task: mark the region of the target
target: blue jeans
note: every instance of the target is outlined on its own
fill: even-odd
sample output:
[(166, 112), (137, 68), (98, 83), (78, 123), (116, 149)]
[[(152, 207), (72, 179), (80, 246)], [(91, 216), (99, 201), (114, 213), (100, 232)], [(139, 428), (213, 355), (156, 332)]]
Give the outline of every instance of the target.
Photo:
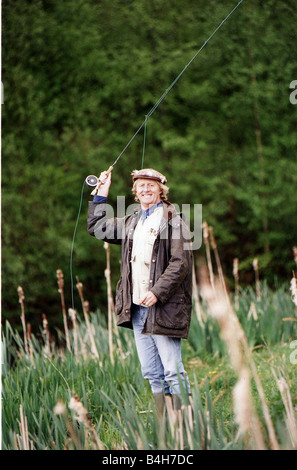
[(146, 335), (141, 333), (147, 316), (148, 308), (134, 304), (132, 310), (132, 322), (137, 351), (141, 366), (143, 377), (148, 379), (152, 390), (153, 394), (165, 393), (166, 394), (180, 394), (180, 386), (179, 379), (190, 395), (190, 386), (187, 374), (184, 369), (181, 356), (181, 339), (158, 335)]

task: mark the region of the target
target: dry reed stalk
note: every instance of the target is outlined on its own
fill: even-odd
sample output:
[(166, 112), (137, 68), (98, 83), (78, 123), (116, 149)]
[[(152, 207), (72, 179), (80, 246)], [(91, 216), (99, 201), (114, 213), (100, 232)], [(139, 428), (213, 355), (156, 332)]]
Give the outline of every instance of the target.
[(194, 410), (193, 403), (193, 398), (190, 394), (189, 397), (189, 401), (190, 403), (187, 408), (188, 412), (188, 421), (191, 433), (193, 430), (193, 424), (194, 426), (193, 417), (193, 408)]
[(210, 243), (215, 255), (215, 258), (218, 272), (220, 281), (221, 281), (226, 298), (227, 302), (229, 302), (229, 298), (227, 290), (226, 282), (225, 281), (222, 267), (216, 243), (213, 231), (213, 229), (210, 225), (208, 229), (209, 233)]
[(260, 399), (262, 407), (264, 418), (267, 428), (269, 437), (269, 441), (271, 446), (273, 450), (279, 450), (279, 446), (274, 428), (270, 415), (268, 406), (266, 400), (264, 390), (255, 365), (250, 348), (249, 349), (248, 342), (246, 336), (244, 336), (243, 341), (246, 355), (250, 366)]
[(51, 357), (50, 338), (50, 334), (48, 326), (48, 322), (47, 318), (45, 314), (42, 315), (43, 323), (43, 330), (45, 338), (45, 354), (50, 357)]
[(230, 305), (226, 300), (224, 290), (219, 282), (216, 287), (217, 296), (215, 296), (205, 274), (205, 270), (201, 270), (201, 274), (200, 278), (202, 282), (201, 292), (207, 303), (210, 315), (218, 322), (221, 336), (227, 345), (228, 351), (232, 365), (238, 376), (238, 380), (234, 388), (233, 394), (235, 419), (239, 427), (239, 433), (247, 439), (247, 445), (259, 449), (266, 449), (265, 443), (260, 424), (259, 419), (254, 408), (251, 397), (251, 385), (249, 365), (244, 353), (244, 345), (243, 343), (244, 333)]
[(188, 415), (186, 419), (185, 420), (185, 426), (186, 432), (189, 448), (193, 450), (194, 448), (193, 437), (193, 410), (191, 406), (188, 406)]
[[(71, 440), (75, 445), (76, 449), (81, 450), (82, 450), (82, 446), (81, 445), (76, 431), (72, 423), (67, 417), (67, 412), (66, 407), (64, 403), (61, 399), (59, 399), (56, 404), (53, 410), (55, 415), (62, 415), (66, 422), (67, 426), (68, 435), (69, 435)], [(69, 450), (69, 446), (65, 443), (64, 450)]]
[(77, 329), (77, 333), (80, 345), (82, 357), (86, 358), (88, 357), (88, 353), (87, 348), (85, 342), (80, 333), (80, 329), (78, 327)]
[[(242, 358), (242, 354), (238, 354), (241, 348), (242, 348), (246, 357), (247, 363), (250, 367), (253, 377), (255, 381), (261, 402), (264, 416), (269, 436), (270, 444), (273, 450), (279, 449), (279, 445), (277, 441), (275, 432), (266, 401), (264, 391), (254, 363), (247, 339), (235, 313), (231, 307), (230, 301), (229, 304), (229, 319), (231, 319), (234, 327), (235, 326), (234, 339), (238, 333), (238, 340), (240, 340), (241, 346), (239, 350), (238, 348), (237, 354), (233, 354), (233, 365), (236, 370), (236, 361)], [(252, 427), (253, 427), (260, 441), (264, 442), (258, 421), (258, 419), (254, 414)], [(229, 352), (231, 360), (232, 361), (232, 343), (232, 335), (230, 336), (228, 342), (228, 334), (225, 339), (223, 334), (222, 336), (229, 347)], [(214, 308), (217, 308), (218, 317), (220, 317), (219, 308), (219, 304)], [(216, 302), (215, 297), (210, 301), (214, 305)], [(221, 294), (221, 308), (223, 305), (223, 299)], [(260, 296), (260, 291), (258, 288), (258, 299)], [(259, 266), (255, 263), (255, 269)], [(206, 281), (207, 278), (204, 273), (204, 278)], [(220, 327), (222, 332), (223, 324)], [(224, 308), (227, 309), (227, 303)], [(210, 298), (210, 290), (208, 295)], [(238, 370), (240, 373), (240, 368)], [(230, 331), (232, 331), (231, 327)]]
[(114, 359), (113, 336), (113, 332), (115, 333), (118, 351), (123, 358), (127, 357), (123, 350), (122, 345), (118, 329), (115, 311), (114, 301), (113, 296), (111, 284), (110, 254), (110, 248), (108, 243), (104, 241), (104, 248), (106, 251), (106, 262), (107, 266), (105, 272), (104, 272), (107, 284), (107, 289), (108, 311), (108, 326), (109, 342), (109, 346), (110, 356), (112, 364), (114, 364)]
[(256, 296), (258, 301), (262, 300), (261, 299), (261, 290), (259, 276), (259, 271), (258, 260), (256, 257), (253, 261), (253, 268), (255, 273), (256, 291)]
[(182, 450), (184, 449), (184, 445), (183, 428), (183, 414), (181, 409), (179, 410), (177, 410), (177, 417), (178, 427), (177, 431), (179, 443), (179, 447), (181, 451)]
[(103, 444), (100, 440), (93, 426), (87, 410), (83, 405), (79, 398), (78, 398), (77, 394), (74, 394), (71, 398), (68, 406), (71, 409), (76, 413), (76, 417), (75, 415), (76, 420), (84, 424), (85, 428), (88, 430), (91, 435), (93, 442), (95, 446), (98, 450), (105, 450), (105, 448)]
[[(207, 443), (209, 443), (211, 439), (210, 424), (210, 414), (209, 410), (205, 410), (206, 426)], [(206, 448), (204, 449), (210, 449), (209, 445), (208, 445), (204, 447)]]
[(60, 399), (59, 399), (56, 404), (53, 410), (55, 415), (62, 415), (66, 417), (66, 408), (64, 402)]
[(16, 447), (20, 450), (34, 450), (33, 442), (29, 440), (29, 436), (27, 418), (28, 417), (24, 416), (23, 409), (22, 405), (20, 405), (20, 420), (19, 424), (20, 432), (20, 436), (16, 434), (15, 437), (16, 437), (18, 446)]
[(205, 427), (203, 418), (202, 413), (202, 412), (199, 408), (198, 411), (198, 418), (200, 426), (201, 432), (200, 430), (201, 446), (201, 450), (205, 450), (206, 449), (205, 436)]
[(256, 307), (254, 302), (252, 300), (248, 314), (248, 318), (249, 320), (252, 316), (255, 321), (259, 320), (258, 319), (258, 317)]
[(29, 322), (27, 325), (27, 334), (28, 348), (28, 352), (32, 365), (34, 365), (33, 347), (32, 344), (32, 332), (31, 325)]
[(203, 222), (202, 226), (203, 232), (203, 237), (206, 249), (206, 253), (207, 263), (210, 281), (212, 287), (214, 290), (214, 277), (212, 264), (211, 257), (209, 241), (209, 237), (208, 226), (207, 222)]
[(261, 380), (260, 380), (255, 363), (253, 359), (251, 350), (249, 347), (247, 338), (234, 311), (231, 308), (231, 313), (233, 317), (239, 331), (240, 331), (241, 341), (244, 351), (246, 359), (252, 373), (260, 399), (264, 417), (269, 437), (269, 441), (272, 449), (275, 450), (279, 450), (279, 445), (277, 440), (275, 431), (270, 415), (268, 406), (266, 400), (264, 391)]
[(293, 303), (297, 306), (297, 280), (294, 273), (293, 272), (293, 276), (290, 283), (290, 289)]
[(278, 376), (272, 367), (272, 372), (276, 381), (278, 387), (281, 394), (282, 400), (283, 401), (286, 413), (286, 423), (288, 431), (292, 446), (292, 449), (297, 449), (297, 423), (295, 415), (291, 396), (290, 391), (288, 384), (279, 371)]
[(171, 434), (174, 435), (174, 431), (176, 422), (176, 415), (173, 408), (172, 398), (171, 395), (165, 395), (165, 403), (167, 411), (168, 418), (171, 431)]
[(189, 405), (182, 405), (181, 407), (181, 411), (183, 430), (185, 430), (185, 433), (187, 437), (188, 443), (191, 449), (194, 449), (193, 445), (193, 437), (192, 439), (194, 423), (193, 420), (193, 399), (191, 395), (188, 396), (189, 400)]
[(76, 286), (78, 290), (81, 302), (85, 320), (86, 325), (89, 339), (90, 341), (91, 347), (91, 351), (94, 357), (99, 360), (99, 354), (96, 346), (91, 324), (90, 320), (89, 311), (89, 302), (84, 300), (83, 293), (83, 285), (79, 280), (77, 276), (77, 282)]
[(56, 271), (58, 282), (58, 288), (59, 286), (58, 292), (60, 293), (62, 310), (64, 327), (66, 342), (67, 349), (71, 352), (71, 346), (70, 342), (69, 331), (67, 321), (67, 317), (65, 304), (64, 291), (64, 282), (63, 273), (61, 269), (59, 269)]
[(221, 390), (217, 396), (212, 400), (212, 406), (214, 407), (217, 402), (226, 392), (225, 390)]
[(19, 298), (19, 302), (21, 305), (21, 320), (23, 329), (24, 339), (24, 346), (26, 354), (28, 354), (27, 334), (26, 327), (25, 311), (24, 304), (24, 300), (25, 298), (23, 290), (21, 286), (20, 285), (17, 289), (18, 294)]
[(238, 309), (239, 309), (239, 262), (238, 258), (234, 258), (233, 263), (233, 273), (235, 284), (235, 308)]
[(196, 275), (194, 262), (193, 261), (192, 274), (192, 285), (193, 297), (195, 308), (196, 313), (198, 321), (202, 329), (204, 329), (205, 328), (204, 321), (206, 321), (206, 318), (199, 301), (198, 289)]
[[(231, 307), (229, 310), (233, 321), (236, 326), (239, 336), (240, 341), (244, 351), (246, 361), (249, 366), (252, 373), (253, 378), (255, 382), (260, 399), (262, 407), (264, 418), (266, 424), (269, 437), (269, 441), (272, 449), (275, 450), (279, 450), (279, 446), (273, 424), (271, 419), (262, 384), (258, 374), (246, 336), (241, 326), (237, 316)], [(254, 421), (256, 418), (254, 415)]]
[(136, 446), (138, 451), (144, 450), (144, 446), (141, 438), (138, 432), (136, 430)]
[(189, 443), (193, 443), (192, 437), (193, 427), (193, 404), (191, 396), (190, 398), (190, 405), (186, 406), (182, 405), (180, 409), (175, 410), (173, 407), (173, 401), (171, 395), (165, 395), (165, 405), (167, 413), (171, 434), (174, 440), (175, 445), (175, 449), (184, 450), (184, 428), (187, 434)]
[(113, 326), (114, 304), (111, 285), (111, 281), (110, 258), (110, 248), (108, 243), (104, 241), (104, 248), (106, 251), (106, 268), (104, 272), (107, 284), (108, 311), (108, 324), (109, 346), (109, 350), (111, 363), (114, 364), (113, 340)]
[(233, 389), (233, 396), (235, 420), (239, 425), (239, 431), (245, 438), (249, 439), (252, 431), (252, 437), (256, 448), (260, 449), (265, 449), (264, 439), (261, 432), (257, 416), (253, 408), (251, 390), (251, 376), (249, 368), (243, 365), (239, 374), (238, 375), (238, 380)]
[(68, 313), (73, 325), (73, 329), (74, 347), (74, 356), (77, 357), (78, 357), (78, 327), (76, 315), (76, 311), (74, 309), (70, 308), (68, 309)]

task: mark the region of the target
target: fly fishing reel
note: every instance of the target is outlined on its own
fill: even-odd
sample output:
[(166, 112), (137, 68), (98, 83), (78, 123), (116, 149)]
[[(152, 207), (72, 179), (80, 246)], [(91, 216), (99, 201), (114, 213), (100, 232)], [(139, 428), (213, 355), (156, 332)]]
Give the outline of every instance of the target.
[(87, 176), (85, 180), (86, 184), (90, 187), (96, 187), (99, 181), (99, 179), (94, 175), (90, 175), (88, 176)]
[(105, 178), (111, 173), (113, 169), (113, 165), (108, 168), (109, 169), (105, 172), (105, 176), (103, 176), (103, 181), (99, 178), (94, 175), (90, 175), (86, 177), (85, 181), (88, 186), (94, 188), (92, 192), (91, 191), (91, 195), (96, 195), (97, 193), (97, 191), (104, 182)]

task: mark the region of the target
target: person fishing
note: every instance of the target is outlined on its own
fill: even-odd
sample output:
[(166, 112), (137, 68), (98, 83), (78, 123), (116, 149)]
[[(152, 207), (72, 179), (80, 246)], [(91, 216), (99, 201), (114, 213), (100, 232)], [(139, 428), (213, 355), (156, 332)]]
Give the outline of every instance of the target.
[(174, 409), (181, 409), (181, 384), (190, 396), (191, 392), (188, 377), (182, 362), (181, 351), (181, 338), (188, 338), (192, 306), (192, 255), (189, 230), (182, 218), (176, 211), (174, 206), (167, 199), (168, 188), (165, 176), (152, 168), (132, 171), (133, 192), (138, 205), (133, 214), (120, 218), (107, 218), (107, 199), (111, 182), (111, 172), (102, 172), (99, 178), (100, 184), (97, 189), (93, 201), (89, 201), (88, 216), (88, 232), (97, 238), (112, 244), (121, 244), (121, 275), (117, 285), (115, 299), (115, 311), (117, 315), (117, 325), (133, 329), (137, 351), (141, 366), (143, 377), (148, 379), (154, 397), (158, 416), (162, 415), (168, 399), (172, 402)]

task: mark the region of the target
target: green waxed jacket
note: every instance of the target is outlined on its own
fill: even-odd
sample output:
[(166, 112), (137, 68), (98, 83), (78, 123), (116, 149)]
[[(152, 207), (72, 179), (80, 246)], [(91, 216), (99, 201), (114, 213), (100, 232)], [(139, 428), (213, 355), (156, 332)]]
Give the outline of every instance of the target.
[[(154, 306), (149, 308), (147, 317), (142, 334), (157, 334), (180, 338), (188, 338), (192, 307), (192, 255), (189, 231), (181, 216), (176, 213), (174, 206), (167, 201), (163, 201), (163, 218), (153, 247), (150, 268), (150, 289), (159, 300)], [(115, 308), (118, 326), (132, 328), (131, 316), (132, 298), (131, 256), (134, 230), (141, 214), (141, 208), (136, 209), (133, 214), (120, 218), (108, 218), (106, 204), (90, 201), (88, 212), (88, 232), (97, 238), (112, 244), (121, 244), (122, 248), (121, 263), (121, 277), (117, 284), (115, 302)]]

